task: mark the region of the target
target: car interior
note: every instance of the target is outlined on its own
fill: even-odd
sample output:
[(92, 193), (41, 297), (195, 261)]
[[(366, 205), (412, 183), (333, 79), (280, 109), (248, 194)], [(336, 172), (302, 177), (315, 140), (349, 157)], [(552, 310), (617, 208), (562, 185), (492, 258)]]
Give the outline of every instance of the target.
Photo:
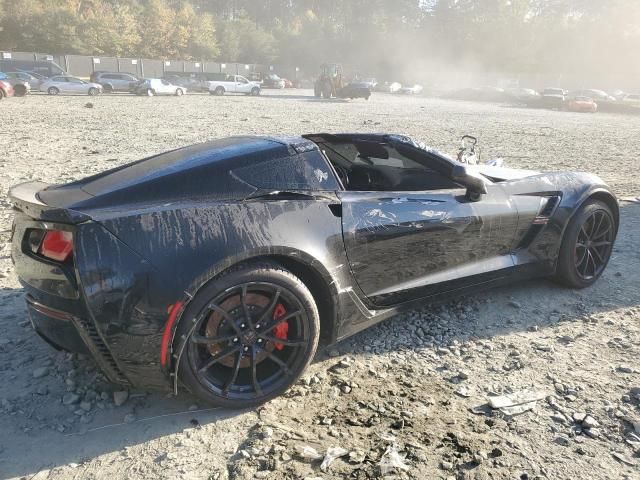
[(396, 149), (387, 144), (370, 141), (357, 140), (342, 142), (331, 142), (324, 139), (316, 142), (333, 167), (345, 190), (352, 191), (423, 191), (461, 188), (461, 186), (447, 177), (424, 165), (399, 153)]

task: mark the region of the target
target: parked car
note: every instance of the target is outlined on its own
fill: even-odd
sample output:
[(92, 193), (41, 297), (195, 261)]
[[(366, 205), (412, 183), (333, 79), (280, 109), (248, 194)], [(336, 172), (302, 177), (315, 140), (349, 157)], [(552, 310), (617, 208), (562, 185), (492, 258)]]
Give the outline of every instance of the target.
[(102, 93), (102, 86), (99, 84), (91, 82), (87, 82), (78, 78), (69, 76), (55, 76), (42, 83), (41, 90), (46, 92), (50, 95), (56, 95), (60, 93), (73, 94), (83, 94), (93, 96)]
[(541, 97), (539, 102), (539, 106), (543, 108), (560, 109), (564, 108), (564, 103), (566, 99), (566, 95), (568, 95), (568, 91), (561, 88), (546, 88), (541, 92)]
[(361, 82), (354, 82), (348, 84), (337, 90), (336, 95), (339, 98), (347, 98), (351, 99), (358, 98), (363, 98), (367, 100), (371, 97), (371, 90), (369, 84)]
[(402, 94), (415, 95), (420, 94), (423, 90), (423, 89), (422, 85), (417, 84), (414, 84), (410, 85), (404, 85), (396, 92)]
[(622, 102), (627, 103), (640, 105), (640, 94), (625, 94), (621, 99)]
[(548, 276), (570, 288), (591, 287), (606, 269), (618, 231), (619, 209), (615, 195), (600, 178), (588, 173), (564, 172), (543, 173), (482, 165), (466, 166), (402, 136), (379, 134), (315, 134), (302, 137), (232, 137), (171, 151), (61, 186), (32, 181), (10, 189), (9, 198), (14, 207), (11, 247), (12, 262), (24, 290), (31, 323), (39, 335), (58, 348), (91, 354), (110, 380), (136, 387), (176, 389), (182, 384), (205, 402), (228, 408), (250, 408), (280, 395), (299, 378), (313, 358), (319, 344), (330, 345), (420, 302), (435, 301), (524, 278)]
[(207, 87), (210, 94), (220, 96), (226, 93), (238, 93), (255, 96), (260, 95), (261, 91), (261, 87), (259, 83), (251, 82), (244, 77), (239, 75), (226, 75), (224, 80), (207, 81)]
[(537, 100), (539, 99), (540, 95), (536, 90), (528, 88), (517, 87), (515, 88), (510, 88), (505, 90), (505, 94), (510, 100), (521, 103), (525, 103)]
[(0, 100), (1, 100), (8, 97), (14, 96), (14, 91), (13, 87), (6, 77), (3, 78), (4, 74), (0, 73)]
[(165, 75), (163, 78), (172, 84), (178, 86), (183, 87), (187, 89), (187, 91), (200, 91), (202, 80), (195, 75), (189, 75), (185, 76), (174, 74), (169, 75)]
[(402, 85), (398, 82), (386, 82), (382, 83), (378, 83), (375, 88), (375, 91), (387, 93), (395, 93), (399, 91), (402, 87)]
[(264, 77), (261, 84), (262, 88), (279, 89), (283, 89), (287, 86), (285, 80), (274, 74), (269, 74)]
[(614, 96), (610, 95), (604, 91), (596, 89), (589, 89), (585, 90), (581, 90), (571, 93), (570, 96), (575, 97), (581, 96), (584, 97), (588, 97), (592, 99), (597, 102), (612, 102), (616, 100)]
[(92, 76), (95, 79), (91, 81), (102, 85), (104, 91), (108, 93), (115, 92), (131, 92), (140, 81), (141, 79), (132, 74), (126, 73), (104, 72), (100, 72)]
[(154, 79), (144, 79), (135, 86), (134, 93), (138, 95), (145, 95), (149, 96), (160, 95), (171, 95), (180, 96), (184, 95), (187, 91), (185, 87), (175, 85), (164, 79), (152, 78)]
[(52, 61), (36, 60), (38, 61), (30, 60), (4, 59), (0, 57), (0, 71), (6, 72), (10, 72), (14, 71), (19, 72), (28, 72), (33, 74), (37, 73), (47, 78), (54, 76), (65, 75), (64, 69)]
[(598, 105), (592, 98), (584, 96), (576, 96), (571, 98), (565, 102), (565, 106), (566, 110), (574, 112), (596, 113), (598, 109)]
[(360, 83), (367, 85), (371, 91), (375, 90), (378, 84), (377, 80), (374, 78), (366, 78), (359, 82)]
[(31, 90), (31, 86), (28, 81), (23, 78), (19, 78), (18, 75), (22, 75), (15, 72), (10, 72), (4, 73), (0, 72), (0, 79), (10, 83), (14, 91), (14, 95), (19, 97), (27, 95)]

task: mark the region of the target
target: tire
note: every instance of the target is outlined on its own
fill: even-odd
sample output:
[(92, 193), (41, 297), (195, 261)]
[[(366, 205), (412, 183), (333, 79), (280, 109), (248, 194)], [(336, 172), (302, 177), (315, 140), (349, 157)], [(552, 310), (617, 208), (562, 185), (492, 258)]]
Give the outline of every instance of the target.
[(50, 87), (49, 89), (48, 87), (47, 93), (50, 95), (57, 95), (60, 93), (58, 88), (54, 87)]
[(250, 95), (253, 96), (259, 96), (260, 94), (260, 89), (256, 87), (252, 88)]
[[(206, 284), (188, 305), (176, 330), (173, 352), (179, 353), (178, 377), (190, 392), (212, 405), (228, 408), (245, 408), (254, 407), (270, 400), (281, 394), (293, 384), (312, 361), (318, 346), (320, 323), (318, 311), (313, 296), (299, 278), (275, 263), (244, 264), (226, 272)], [(206, 343), (205, 338), (221, 337), (220, 342)], [(246, 322), (245, 311), (251, 321)], [(293, 344), (284, 345), (277, 340)], [(246, 300), (242, 303), (243, 293)]]
[(225, 94), (225, 90), (224, 87), (218, 86), (214, 91), (214, 95), (218, 96), (222, 96)]
[(584, 288), (591, 285), (600, 277), (607, 265), (610, 258), (617, 230), (614, 217), (610, 209), (605, 203), (595, 200), (591, 200), (583, 204), (570, 221), (566, 229), (559, 253), (555, 280), (564, 285), (571, 288)]
[(155, 95), (155, 94), (154, 90), (150, 89), (147, 89), (146, 91), (146, 95), (150, 97)]
[(327, 83), (327, 84), (324, 85), (322, 89), (322, 96), (326, 99), (330, 99), (332, 95), (332, 90), (331, 85)]
[(14, 95), (17, 97), (21, 97), (26, 96), (28, 92), (26, 87), (22, 84), (16, 84), (14, 87)]
[(88, 93), (89, 96), (96, 96), (100, 93), (98, 89), (94, 87), (90, 87), (92, 88), (89, 88)]
[(7, 96), (5, 91), (2, 89), (0, 89), (0, 100), (4, 99)]
[(184, 93), (185, 92), (181, 89), (180, 88), (176, 89), (175, 95), (178, 96), (182, 96)]

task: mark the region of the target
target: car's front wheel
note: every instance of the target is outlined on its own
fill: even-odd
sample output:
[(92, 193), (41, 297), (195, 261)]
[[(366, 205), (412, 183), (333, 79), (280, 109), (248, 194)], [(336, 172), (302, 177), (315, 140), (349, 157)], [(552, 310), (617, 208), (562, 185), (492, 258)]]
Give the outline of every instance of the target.
[(214, 405), (230, 408), (245, 408), (258, 405), (279, 395), (295, 382), (311, 361), (317, 349), (320, 323), (318, 311), (313, 296), (301, 280), (288, 271), (274, 264), (249, 264), (229, 271), (210, 282), (200, 291), (189, 305), (176, 331), (175, 353), (179, 354), (178, 377), (193, 394)]
[(90, 96), (97, 96), (100, 92), (98, 88), (92, 87), (90, 89), (89, 87), (88, 94)]
[(556, 278), (560, 283), (573, 288), (584, 288), (591, 285), (601, 276), (611, 256), (617, 228), (611, 209), (603, 202), (593, 200), (586, 203), (578, 210), (567, 226), (559, 254)]
[(260, 89), (256, 87), (253, 87), (251, 91), (251, 96), (259, 96), (260, 94)]
[(184, 92), (182, 89), (178, 88), (179, 89), (176, 89), (175, 95), (178, 96), (182, 96)]

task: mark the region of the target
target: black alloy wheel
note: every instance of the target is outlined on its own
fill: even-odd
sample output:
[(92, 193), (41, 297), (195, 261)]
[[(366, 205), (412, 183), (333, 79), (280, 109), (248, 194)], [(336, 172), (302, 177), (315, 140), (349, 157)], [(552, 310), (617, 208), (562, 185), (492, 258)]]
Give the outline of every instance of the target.
[(604, 210), (597, 210), (590, 214), (581, 227), (578, 236), (575, 246), (575, 266), (577, 273), (583, 280), (588, 281), (600, 275), (604, 269), (609, 259), (613, 243), (614, 229), (613, 221), (609, 213)]
[(559, 253), (555, 279), (564, 285), (574, 288), (584, 288), (594, 283), (602, 274), (610, 259), (617, 231), (617, 224), (611, 210), (605, 203), (595, 200), (590, 200), (577, 211), (567, 226)]
[(258, 405), (282, 393), (295, 381), (310, 362), (317, 348), (319, 329), (319, 318), (313, 297), (301, 281), (289, 272), (278, 267), (262, 266), (257, 269), (248, 267), (235, 271), (212, 282), (211, 290), (218, 285), (225, 287), (210, 297), (208, 290), (198, 300), (199, 310), (190, 320), (182, 321), (178, 328), (182, 351), (179, 369), (179, 377), (193, 393), (218, 406), (238, 408)]

